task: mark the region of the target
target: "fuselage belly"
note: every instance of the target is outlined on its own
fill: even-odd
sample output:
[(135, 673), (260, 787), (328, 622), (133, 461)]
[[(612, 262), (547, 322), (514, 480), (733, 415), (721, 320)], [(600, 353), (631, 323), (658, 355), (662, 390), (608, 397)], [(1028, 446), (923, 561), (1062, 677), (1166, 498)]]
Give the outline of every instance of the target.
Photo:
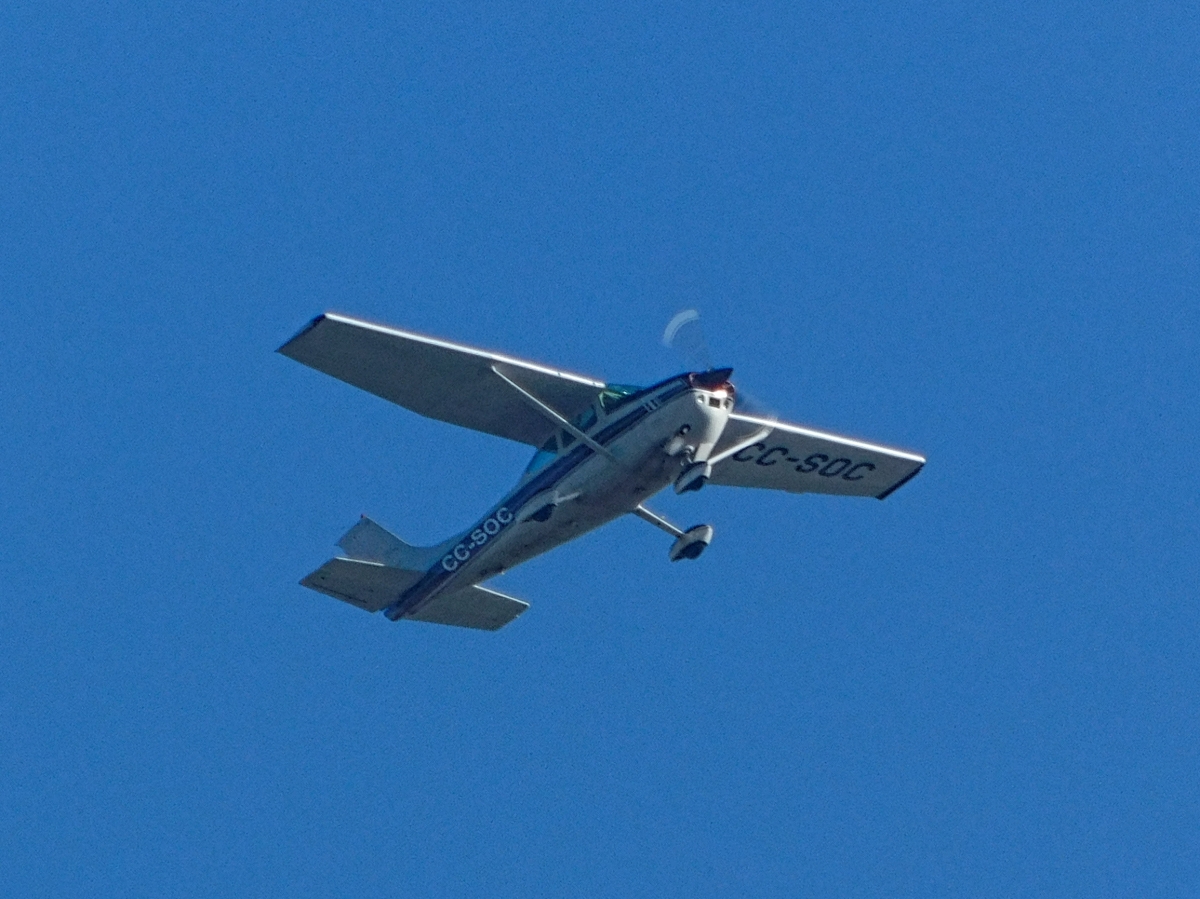
[(675, 378), (643, 391), (588, 430), (587, 435), (604, 453), (579, 440), (540, 470), (529, 473), (477, 525), (459, 537), (425, 575), (385, 611), (394, 620), (414, 613), (438, 594), (477, 584), (636, 509), (639, 504), (674, 481), (687, 459), (687, 454), (670, 455), (665, 448), (677, 435), (686, 435), (692, 446), (715, 444), (727, 420), (729, 404), (706, 391), (693, 388), (685, 378)]

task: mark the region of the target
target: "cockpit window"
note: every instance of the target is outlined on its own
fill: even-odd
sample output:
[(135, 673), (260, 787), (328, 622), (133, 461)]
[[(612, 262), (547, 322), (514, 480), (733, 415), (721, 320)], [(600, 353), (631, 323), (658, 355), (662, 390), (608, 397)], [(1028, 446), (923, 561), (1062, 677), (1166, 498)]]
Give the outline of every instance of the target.
[(545, 467), (557, 457), (557, 441), (555, 437), (551, 437), (537, 452), (526, 468), (525, 475), (530, 475), (540, 470)]
[(577, 416), (576, 416), (572, 423), (580, 430), (586, 432), (597, 422), (598, 418), (596, 410), (594, 406), (590, 406)]
[(632, 385), (609, 384), (599, 395), (600, 405), (607, 415), (627, 401), (634, 395), (641, 392), (643, 388)]

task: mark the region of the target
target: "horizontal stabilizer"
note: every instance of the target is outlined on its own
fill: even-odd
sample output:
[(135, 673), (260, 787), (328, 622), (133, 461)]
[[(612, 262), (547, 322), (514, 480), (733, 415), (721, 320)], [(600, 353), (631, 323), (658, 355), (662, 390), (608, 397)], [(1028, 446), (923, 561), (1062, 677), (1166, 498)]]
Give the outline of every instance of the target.
[(466, 589), (436, 596), (414, 614), (405, 617), (413, 620), (487, 630), (496, 630), (513, 620), (528, 608), (528, 603), (477, 585)]
[(403, 592), (419, 580), (424, 572), (386, 566), (376, 562), (342, 558), (334, 558), (301, 580), (301, 585), (351, 604), (370, 612), (376, 612), (397, 600)]

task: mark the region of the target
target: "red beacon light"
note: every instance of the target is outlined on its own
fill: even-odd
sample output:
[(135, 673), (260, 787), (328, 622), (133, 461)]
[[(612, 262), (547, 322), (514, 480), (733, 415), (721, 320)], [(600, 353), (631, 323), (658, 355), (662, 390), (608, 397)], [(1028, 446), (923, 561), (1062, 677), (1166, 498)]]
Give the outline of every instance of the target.
[(733, 368), (722, 368), (720, 369), (711, 369), (705, 372), (689, 373), (687, 377), (690, 386), (709, 390), (726, 389), (732, 397), (735, 391), (729, 379), (732, 374)]

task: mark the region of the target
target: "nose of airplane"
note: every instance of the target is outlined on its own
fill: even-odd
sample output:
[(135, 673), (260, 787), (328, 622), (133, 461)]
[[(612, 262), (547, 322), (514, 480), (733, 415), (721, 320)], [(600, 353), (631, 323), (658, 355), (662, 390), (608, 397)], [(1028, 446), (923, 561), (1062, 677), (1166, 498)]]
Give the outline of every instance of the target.
[(722, 368), (696, 373), (692, 373), (688, 375), (689, 384), (694, 387), (710, 390), (716, 389), (727, 383), (732, 374), (733, 368)]

